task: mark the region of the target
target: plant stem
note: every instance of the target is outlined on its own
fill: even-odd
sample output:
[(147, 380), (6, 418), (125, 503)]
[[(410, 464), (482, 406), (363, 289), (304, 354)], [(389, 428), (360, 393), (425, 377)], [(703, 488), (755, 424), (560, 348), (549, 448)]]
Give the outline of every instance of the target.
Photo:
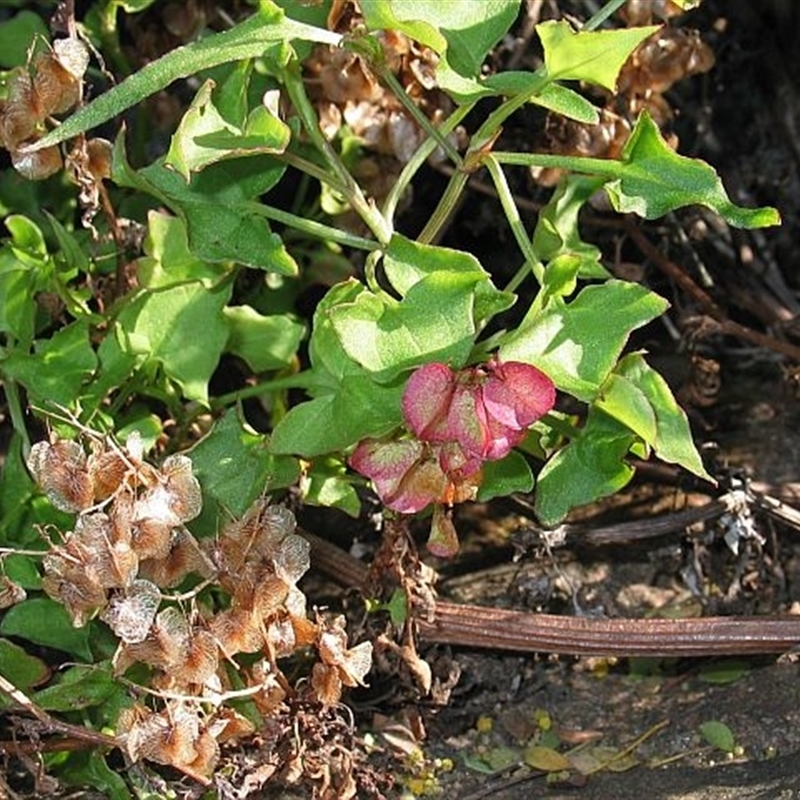
[(628, 1), (626, 0), (610, 0), (607, 4), (589, 19), (583, 26), (583, 31), (591, 31), (595, 30), (599, 27), (623, 5)]
[(442, 196), (430, 219), (417, 238), (418, 242), (425, 244), (433, 241), (456, 207), (458, 200), (469, 178), (469, 174), (462, 171), (454, 171)]
[[(404, 192), (417, 172), (437, 148), (437, 140), (430, 138), (423, 142), (406, 164), (389, 192), (381, 209), (385, 220), (393, 221), (397, 206)], [(459, 107), (438, 129), (439, 133), (445, 137), (451, 133), (470, 112), (474, 108), (474, 104), (468, 104)]]
[(23, 455), (26, 460), (31, 448), (30, 441), (24, 419), (24, 414), (19, 394), (19, 386), (15, 380), (5, 379), (3, 384), (13, 429), (22, 438), (22, 449)]
[(125, 76), (129, 75), (131, 71), (130, 66), (125, 56), (120, 43), (117, 19), (119, 8), (119, 0), (106, 0), (99, 13), (100, 23), (100, 32), (103, 52), (110, 60), (117, 72)]
[(534, 251), (530, 237), (525, 229), (509, 186), (502, 168), (495, 158), (491, 154), (483, 161), (492, 178), (500, 201), (515, 238), (525, 259), (525, 266), (512, 278), (513, 290), (506, 287), (507, 291), (515, 290), (529, 268), (541, 286), (543, 278), (544, 267)]
[(609, 178), (617, 178), (622, 177), (623, 165), (617, 160), (575, 156), (557, 155), (534, 153), (523, 153), (499, 151), (492, 154), (498, 163), (518, 166), (558, 168), (583, 174), (594, 175)]
[(371, 239), (367, 239), (291, 213), (277, 208), (256, 202), (245, 204), (249, 210), (268, 219), (276, 221), (315, 237), (328, 241), (332, 241), (345, 246), (369, 251), (373, 251), (379, 248), (378, 243)]
[(389, 87), (406, 110), (423, 130), (440, 146), (455, 165), (459, 168), (463, 162), (460, 155), (452, 144), (446, 138), (411, 99), (394, 74), (383, 65), (376, 68), (379, 76)]
[(324, 183), (340, 194), (344, 194), (347, 191), (345, 185), (329, 172), (319, 165), (303, 157), (289, 151), (285, 151), (275, 157), (300, 171)]
[(210, 401), (211, 410), (219, 410), (243, 400), (270, 392), (296, 388), (305, 389), (309, 384), (307, 373), (302, 372), (290, 376), (264, 381), (217, 397)]
[(347, 169), (334, 149), (322, 132), (315, 112), (306, 92), (300, 71), (299, 64), (293, 60), (283, 71), (284, 84), (290, 99), (302, 122), (312, 142), (324, 157), (335, 177), (342, 185), (342, 194), (353, 209), (362, 219), (382, 245), (388, 245), (392, 234), (391, 228), (372, 202), (367, 200), (358, 184)]

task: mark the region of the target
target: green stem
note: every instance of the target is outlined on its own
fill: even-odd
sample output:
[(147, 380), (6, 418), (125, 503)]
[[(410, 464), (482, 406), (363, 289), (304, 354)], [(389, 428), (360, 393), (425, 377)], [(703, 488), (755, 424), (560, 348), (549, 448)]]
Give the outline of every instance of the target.
[(343, 194), (347, 191), (345, 185), (336, 177), (319, 165), (303, 157), (288, 151), (283, 152), (275, 157), (327, 185), (339, 194)]
[(610, 0), (607, 4), (588, 20), (583, 27), (583, 31), (590, 31), (595, 30), (599, 27), (622, 6), (628, 1), (626, 0)]
[(246, 399), (267, 393), (289, 389), (303, 389), (308, 387), (308, 375), (302, 372), (293, 375), (261, 382), (211, 399), (210, 406), (212, 410), (219, 410)]
[(542, 66), (531, 74), (538, 79), (529, 87), (527, 91), (510, 97), (494, 110), (490, 114), (472, 137), (470, 145), (465, 161), (469, 163), (471, 154), (478, 154), (483, 147), (495, 138), (503, 123), (509, 116), (529, 102), (531, 96), (538, 94), (551, 81), (544, 66)]
[[(386, 220), (393, 221), (397, 206), (403, 194), (417, 172), (434, 152), (438, 142), (431, 137), (423, 142), (406, 164), (386, 197), (381, 211)], [(474, 107), (474, 104), (468, 104), (458, 107), (445, 122), (438, 129), (441, 135), (446, 137), (455, 129)]]
[(491, 154), (499, 164), (517, 165), (517, 166), (558, 168), (574, 172), (614, 179), (622, 177), (623, 165), (617, 160), (574, 156), (532, 153), (503, 152), (499, 151)]
[(437, 145), (441, 147), (454, 164), (459, 168), (462, 164), (462, 158), (451, 142), (447, 140), (446, 136), (435, 126), (431, 122), (409, 96), (394, 74), (384, 66), (378, 66), (377, 70), (379, 77), (386, 83), (409, 114)]
[(452, 176), (439, 202), (430, 219), (416, 240), (423, 244), (432, 242), (449, 218), (456, 206), (459, 198), (469, 178), (469, 174), (462, 171), (455, 171)]
[(126, 76), (130, 74), (131, 70), (120, 43), (117, 20), (119, 8), (119, 0), (108, 0), (99, 12), (100, 20), (100, 33), (102, 44), (102, 50), (106, 58), (110, 60), (117, 72)]
[(30, 451), (31, 447), (30, 441), (25, 423), (24, 413), (19, 392), (19, 386), (15, 380), (4, 379), (3, 384), (13, 429), (21, 437), (23, 455), (26, 459)]
[(299, 65), (296, 61), (292, 61), (283, 71), (284, 84), (294, 107), (313, 144), (322, 154), (336, 178), (342, 185), (342, 194), (353, 209), (362, 219), (382, 245), (388, 245), (392, 234), (390, 226), (374, 205), (364, 195), (360, 187), (347, 169), (330, 143), (322, 132), (314, 109), (306, 93)]
[(485, 158), (484, 163), (492, 178), (501, 204), (517, 243), (524, 256), (526, 263), (513, 279), (514, 283), (513, 290), (506, 287), (507, 291), (515, 290), (523, 278), (526, 270), (530, 269), (541, 286), (543, 280), (544, 266), (538, 258), (522, 221), (511, 191), (502, 168), (492, 154)]
[(301, 231), (311, 236), (350, 247), (369, 251), (373, 251), (379, 248), (378, 243), (371, 239), (367, 239), (291, 213), (286, 211), (256, 202), (244, 204), (251, 212)]

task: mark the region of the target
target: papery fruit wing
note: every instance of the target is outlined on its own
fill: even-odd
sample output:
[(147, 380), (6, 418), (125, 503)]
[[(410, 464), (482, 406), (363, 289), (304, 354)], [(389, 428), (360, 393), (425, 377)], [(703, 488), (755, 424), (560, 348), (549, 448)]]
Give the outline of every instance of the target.
[(161, 594), (157, 586), (149, 581), (137, 579), (132, 584), (128, 591), (123, 595), (115, 597), (111, 600), (101, 617), (112, 629), (119, 638), (128, 643), (136, 643), (141, 642), (146, 638), (155, 618), (161, 599)]
[(484, 404), (488, 413), (500, 423), (516, 430), (525, 429), (554, 407), (556, 396), (555, 387), (551, 379), (541, 371), (531, 365), (519, 362), (505, 362), (497, 364), (483, 386), (482, 393)]
[(408, 426), (420, 439), (428, 441), (442, 441), (446, 436), (445, 427), (447, 414), (455, 384), (455, 377), (453, 372), (446, 364), (432, 363), (423, 366), (413, 372), (406, 385), (402, 399), (403, 416)]
[(342, 681), (345, 685), (352, 686), (365, 686), (364, 680), (372, 665), (372, 643), (367, 640), (346, 651), (342, 660), (339, 665)]
[(442, 507), (437, 505), (434, 510), (429, 538), (427, 544), (427, 548), (431, 554), (441, 558), (450, 558), (457, 554), (459, 547), (459, 542), (457, 532), (450, 516)]
[(87, 469), (87, 458), (83, 447), (76, 441), (56, 439), (52, 442), (38, 442), (32, 446), (27, 462), (28, 469), (53, 505), (60, 510), (70, 513), (74, 513), (90, 507), (93, 502), (93, 488)]
[(273, 557), (273, 562), (277, 575), (290, 585), (294, 585), (310, 568), (310, 544), (305, 538), (295, 534), (290, 534), (283, 539), (278, 550)]
[(196, 518), (202, 509), (202, 495), (199, 482), (193, 473), (193, 466), (191, 460), (186, 456), (179, 454), (168, 456), (162, 465), (161, 470), (166, 479), (166, 484), (171, 497), (171, 508), (181, 522), (186, 522)]

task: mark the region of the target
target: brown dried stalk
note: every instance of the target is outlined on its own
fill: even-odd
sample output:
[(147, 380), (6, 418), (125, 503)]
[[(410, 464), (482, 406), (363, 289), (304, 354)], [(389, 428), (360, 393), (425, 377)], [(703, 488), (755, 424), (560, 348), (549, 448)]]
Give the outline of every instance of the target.
[[(430, 642), (521, 652), (545, 652), (569, 655), (640, 656), (714, 656), (788, 652), (800, 648), (800, 616), (710, 617), (686, 619), (598, 619), (534, 613), (442, 601), (436, 601), (431, 621), (418, 616), (416, 621), (420, 637)], [(304, 536), (312, 543), (312, 563), (345, 586), (359, 588), (367, 577), (368, 567), (331, 543), (305, 531)], [(663, 519), (658, 527), (675, 530), (675, 520)], [(723, 504), (713, 501), (710, 505), (718, 515)], [(714, 514), (700, 514), (706, 519)]]

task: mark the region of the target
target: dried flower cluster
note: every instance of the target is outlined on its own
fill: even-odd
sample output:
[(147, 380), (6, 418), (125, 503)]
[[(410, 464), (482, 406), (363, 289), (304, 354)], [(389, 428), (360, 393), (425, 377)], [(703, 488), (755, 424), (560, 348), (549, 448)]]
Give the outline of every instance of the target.
[[(308, 542), (295, 532), (295, 520), (290, 510), (261, 499), (212, 540), (199, 542), (184, 525), (201, 513), (201, 491), (188, 456), (170, 455), (158, 469), (145, 461), (135, 438), (124, 449), (97, 438), (88, 454), (80, 442), (55, 438), (33, 446), (27, 466), (54, 505), (64, 511), (78, 514), (74, 528), (44, 556), (43, 590), (65, 607), (77, 627), (98, 615), (120, 639), (112, 664), (119, 676), (135, 663), (147, 664), (153, 671), (146, 692), (156, 698), (151, 705), (139, 703), (123, 712), (117, 725), (120, 745), (132, 761), (143, 759), (172, 766), (205, 783), (218, 760), (220, 743), (254, 733), (254, 724), (224, 704), (229, 697), (247, 696), (265, 718), (286, 711), (288, 702), (301, 690), (305, 701), (329, 708), (340, 701), (343, 687), (362, 685), (371, 665), (372, 647), (369, 641), (349, 649), (343, 619), (308, 619), (305, 597), (296, 584), (310, 566)], [(315, 647), (320, 658), (303, 690), (293, 688), (278, 666), (278, 659), (306, 647)], [(163, 592), (192, 575), (201, 582), (184, 594), (172, 598)], [(199, 594), (211, 584), (226, 597), (220, 609)], [(248, 654), (246, 671), (235, 659), (238, 654)], [(231, 669), (239, 675), (234, 686)]]
[[(677, 82), (687, 77), (706, 72), (714, 66), (714, 54), (710, 47), (703, 42), (698, 31), (666, 24), (641, 44), (631, 55), (619, 74), (616, 93), (605, 95), (600, 112), (600, 121), (594, 125), (584, 124), (553, 113), (547, 115), (545, 134), (550, 150), (556, 154), (609, 158), (618, 158), (631, 132), (631, 124), (644, 109), (662, 129), (672, 121), (673, 112), (665, 93)], [(683, 13), (683, 9), (668, 0), (631, 0), (618, 13), (629, 26), (645, 26)], [(562, 171), (548, 168), (534, 170), (537, 181), (545, 186), (555, 185)], [(677, 139), (672, 135), (668, 140), (677, 148)]]
[(504, 362), (494, 359), (484, 364), (455, 372), (446, 364), (432, 363), (419, 368), (409, 378), (402, 400), (403, 417), (411, 434), (389, 439), (366, 439), (360, 443), (350, 458), (351, 467), (371, 479), (384, 505), (400, 513), (415, 513), (434, 503), (433, 529), (427, 546), (439, 555), (450, 555), (457, 546), (454, 532), (441, 506), (474, 499), (481, 483), (483, 462), (502, 459), (523, 440), (530, 425), (550, 410), (555, 402), (555, 386), (549, 378), (533, 366), (518, 362)]

